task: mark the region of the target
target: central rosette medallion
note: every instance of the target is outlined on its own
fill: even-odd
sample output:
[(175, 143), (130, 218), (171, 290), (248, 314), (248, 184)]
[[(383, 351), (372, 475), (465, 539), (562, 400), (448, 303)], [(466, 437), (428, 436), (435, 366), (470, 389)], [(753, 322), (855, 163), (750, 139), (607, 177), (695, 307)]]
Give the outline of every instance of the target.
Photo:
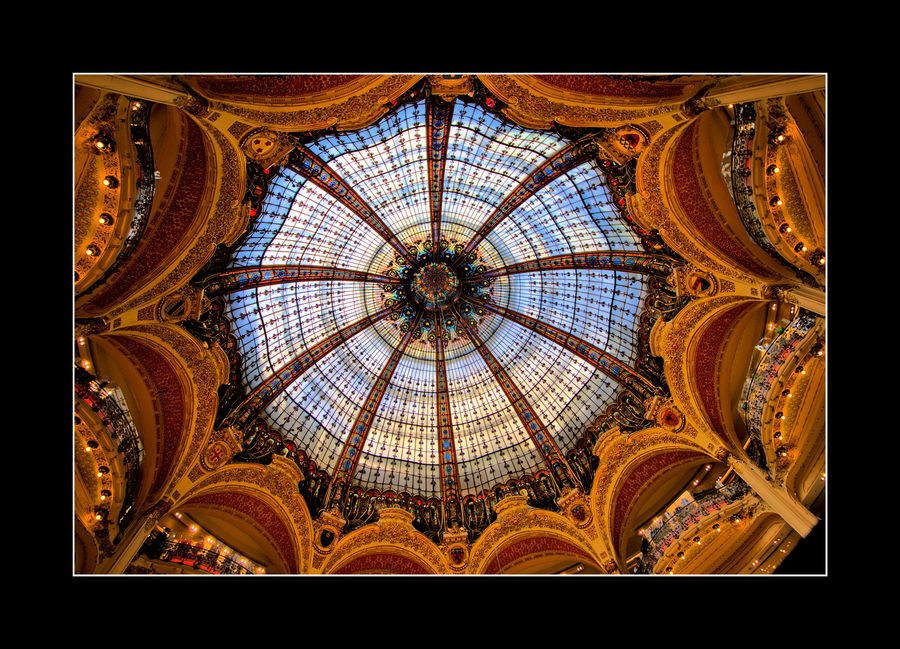
[(430, 310), (438, 310), (451, 305), (459, 294), (460, 284), (458, 276), (447, 264), (440, 262), (426, 263), (415, 272), (411, 280), (410, 289), (413, 299), (423, 307)]
[(413, 346), (420, 344), (433, 347), (438, 336), (448, 343), (466, 337), (466, 329), (476, 330), (489, 313), (481, 304), (492, 301), (494, 280), (477, 250), (464, 255), (462, 243), (441, 240), (439, 249), (435, 250), (431, 241), (415, 241), (407, 247), (407, 256), (394, 255), (381, 273), (392, 280), (383, 283), (377, 308), (387, 307), (393, 309), (388, 318), (400, 332), (410, 332)]

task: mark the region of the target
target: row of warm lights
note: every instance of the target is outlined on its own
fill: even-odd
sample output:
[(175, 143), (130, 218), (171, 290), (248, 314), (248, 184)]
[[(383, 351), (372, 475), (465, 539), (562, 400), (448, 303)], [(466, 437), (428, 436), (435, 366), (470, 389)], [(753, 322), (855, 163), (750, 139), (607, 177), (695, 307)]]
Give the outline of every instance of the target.
[[(729, 519), (730, 523), (737, 524), (741, 523), (741, 518), (737, 515), (732, 515)], [(719, 534), (722, 530), (720, 523), (716, 522), (710, 528)], [(693, 537), (692, 541), (698, 546), (702, 545), (702, 540), (700, 535)], [(686, 555), (684, 551), (680, 551), (675, 554), (680, 560), (685, 561), (686, 559)], [(665, 571), (668, 575), (673, 572), (673, 566), (668, 566)], [(639, 532), (643, 534), (643, 529)], [(656, 519), (658, 523), (660, 519)]]
[[(711, 470), (712, 466), (713, 465), (707, 464), (705, 467), (705, 471), (708, 472)], [(699, 484), (700, 480), (699, 478), (693, 481), (693, 486), (697, 486)]]
[[(209, 549), (213, 549), (224, 556), (232, 556), (233, 559), (245, 567), (248, 566), (248, 560), (240, 555), (229, 547), (219, 542), (211, 536), (207, 536), (201, 543)], [(201, 531), (197, 524), (191, 524), (188, 528), (194, 535)], [(262, 575), (265, 571), (263, 567), (257, 567), (255, 572)], [(182, 515), (180, 512), (175, 512), (174, 516), (181, 521)]]
[[(97, 441), (92, 439), (86, 443), (85, 450), (89, 452), (99, 449), (100, 445)], [(105, 509), (99, 506), (95, 508), (95, 519), (99, 521), (108, 513)], [(100, 478), (110, 472), (109, 466), (104, 465), (99, 465), (96, 476)], [(108, 489), (102, 489), (100, 493), (100, 501), (105, 503), (112, 495)]]
[[(824, 266), (825, 262), (825, 255), (820, 251), (816, 251), (813, 255), (812, 259), (813, 263), (820, 266)], [(776, 164), (770, 164), (766, 169), (766, 175), (773, 176), (779, 174), (781, 170)], [(777, 133), (774, 137), (770, 137), (770, 143), (775, 144), (781, 144), (785, 139), (784, 133)], [(783, 205), (782, 199), (776, 195), (769, 200), (772, 207), (779, 207)], [(803, 242), (798, 242), (794, 248), (795, 252), (801, 253), (805, 253), (808, 249)], [(785, 222), (779, 228), (779, 233), (786, 234), (792, 232), (792, 228)]]
[[(107, 176), (103, 179), (102, 184), (107, 187), (113, 189), (118, 187), (119, 183), (117, 178), (113, 176)], [(114, 222), (114, 218), (109, 213), (103, 212), (98, 218), (98, 222), (102, 225), (112, 225)], [(96, 244), (91, 244), (87, 246), (85, 253), (89, 256), (99, 256), (101, 250)]]

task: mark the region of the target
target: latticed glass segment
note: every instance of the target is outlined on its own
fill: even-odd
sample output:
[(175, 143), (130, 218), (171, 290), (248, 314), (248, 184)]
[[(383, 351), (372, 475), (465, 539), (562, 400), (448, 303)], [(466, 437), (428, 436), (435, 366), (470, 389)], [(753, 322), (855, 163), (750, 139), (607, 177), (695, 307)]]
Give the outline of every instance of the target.
[(347, 471), (354, 486), (441, 498), (450, 475), (460, 494), (474, 493), (547, 468), (549, 453), (564, 454), (624, 388), (614, 375), (578, 352), (587, 348), (632, 368), (639, 357), (635, 329), (649, 291), (645, 275), (625, 268), (603, 269), (570, 261), (580, 254), (644, 251), (639, 240), (612, 202), (596, 155), (570, 161), (573, 143), (556, 132), (524, 129), (461, 97), (436, 117), (427, 100), (405, 103), (367, 129), (325, 135), (303, 145), (306, 163), (277, 167), (252, 230), (232, 256), (231, 268), (287, 267), (297, 272), (282, 282), (253, 284), (225, 296), (228, 316), (239, 344), (247, 393), (268, 386), (258, 414), (310, 456), (331, 476)]

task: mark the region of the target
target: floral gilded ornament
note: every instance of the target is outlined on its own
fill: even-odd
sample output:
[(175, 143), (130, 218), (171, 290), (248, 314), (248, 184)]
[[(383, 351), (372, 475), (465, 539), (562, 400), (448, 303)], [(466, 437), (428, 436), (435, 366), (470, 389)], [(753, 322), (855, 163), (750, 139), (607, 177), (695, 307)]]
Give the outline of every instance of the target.
[(391, 308), (405, 302), (405, 306), (389, 317), (404, 334), (418, 320), (418, 324), (413, 333), (413, 340), (435, 342), (439, 332), (445, 342), (466, 337), (465, 327), (455, 318), (454, 309), (465, 321), (468, 326), (477, 328), (489, 312), (478, 304), (491, 301), (494, 278), (484, 276), (489, 270), (477, 250), (465, 254), (462, 244), (442, 239), (436, 251), (430, 240), (417, 241), (408, 246), (409, 259), (396, 255), (383, 274), (394, 280), (384, 285), (378, 308)]

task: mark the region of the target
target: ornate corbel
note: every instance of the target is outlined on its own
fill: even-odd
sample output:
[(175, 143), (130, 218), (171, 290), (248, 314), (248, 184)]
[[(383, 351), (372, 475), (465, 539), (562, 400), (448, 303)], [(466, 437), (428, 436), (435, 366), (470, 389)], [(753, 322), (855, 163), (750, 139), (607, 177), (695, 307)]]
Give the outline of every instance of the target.
[(700, 298), (711, 297), (717, 294), (720, 288), (718, 279), (711, 273), (690, 264), (674, 267), (673, 272), (669, 277), (678, 297), (686, 296), (693, 298)]
[(572, 488), (562, 495), (555, 501), (560, 510), (577, 528), (582, 529), (586, 528), (593, 522), (593, 515), (589, 504), (584, 494), (581, 490)]
[(686, 426), (686, 419), (681, 411), (671, 399), (665, 399), (659, 395), (655, 395), (645, 401), (646, 408), (645, 417), (647, 420), (651, 421), (657, 426), (672, 432), (679, 432)]
[(648, 146), (651, 138), (647, 130), (635, 125), (627, 125), (614, 129), (607, 129), (599, 136), (593, 140), (605, 156), (622, 166), (637, 158), (642, 151)]
[(471, 96), (475, 89), (475, 79), (473, 75), (430, 75), (428, 78), (429, 89), (431, 94), (439, 97), (445, 101), (450, 102), (460, 95), (467, 95)]
[(331, 553), (342, 535), (342, 532), (348, 522), (340, 515), (339, 510), (335, 508), (321, 513), (314, 522), (314, 548), (317, 553), (323, 557)]
[(450, 570), (454, 572), (463, 572), (466, 568), (468, 564), (470, 555), (470, 545), (468, 541), (468, 532), (464, 527), (460, 526), (443, 531), (441, 549), (447, 561)]
[(200, 456), (199, 462), (203, 470), (207, 472), (212, 472), (229, 462), (234, 456), (242, 450), (241, 440), (242, 436), (237, 430), (231, 427), (224, 427), (213, 432), (209, 441)]

